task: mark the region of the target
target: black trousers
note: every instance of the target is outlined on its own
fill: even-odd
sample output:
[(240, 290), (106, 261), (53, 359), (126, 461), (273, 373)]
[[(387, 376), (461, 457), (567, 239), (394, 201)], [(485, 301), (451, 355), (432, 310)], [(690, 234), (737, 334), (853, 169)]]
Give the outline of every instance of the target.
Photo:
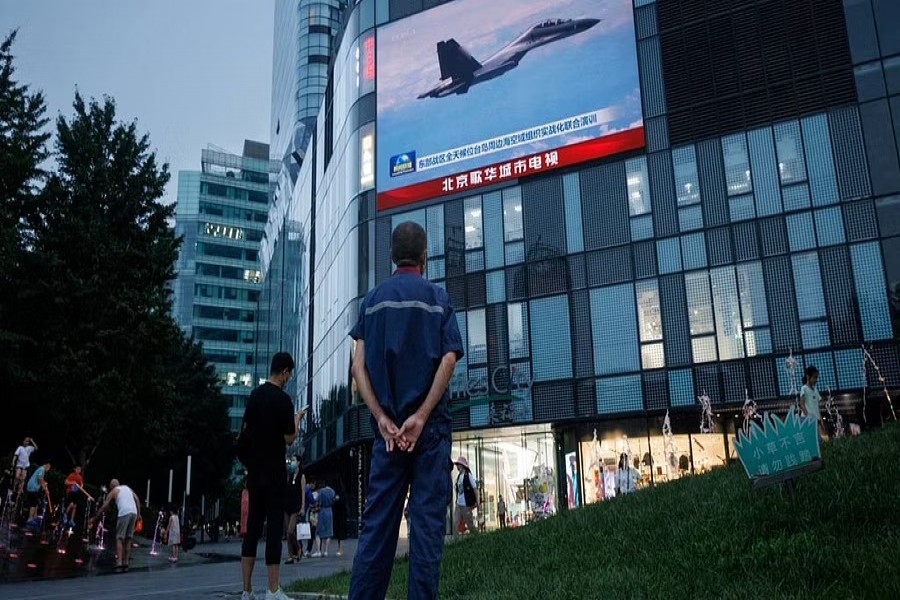
[(249, 506), (247, 526), (247, 533), (242, 544), (242, 557), (256, 558), (258, 542), (262, 536), (264, 523), (266, 524), (266, 540), (265, 561), (267, 566), (280, 565), (282, 546), (282, 536), (284, 528), (284, 486), (248, 486), (249, 500)]

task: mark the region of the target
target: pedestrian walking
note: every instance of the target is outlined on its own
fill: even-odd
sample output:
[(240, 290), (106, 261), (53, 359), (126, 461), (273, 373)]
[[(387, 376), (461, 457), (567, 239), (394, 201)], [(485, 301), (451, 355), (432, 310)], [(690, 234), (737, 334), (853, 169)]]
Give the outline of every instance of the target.
[(306, 479), (302, 469), (302, 459), (301, 455), (296, 455), (289, 466), (288, 471), (288, 481), (286, 493), (285, 512), (286, 528), (285, 533), (287, 542), (288, 558), (284, 564), (293, 564), (299, 561), (302, 553), (297, 535), (297, 527), (298, 517), (305, 512), (305, 493)]
[(243, 541), (241, 566), (243, 581), (242, 600), (250, 600), (252, 596), (251, 584), (258, 544), (266, 523), (266, 542), (265, 559), (268, 583), (265, 599), (270, 600), (288, 600), (279, 585), (287, 471), (285, 457), (286, 447), (296, 441), (305, 410), (294, 413), (293, 401), (283, 389), (293, 375), (294, 361), (287, 352), (279, 352), (273, 356), (268, 380), (252, 391), (247, 403), (238, 440), (238, 457), (247, 469), (247, 486), (249, 502), (246, 536)]
[(317, 500), (319, 509), (319, 514), (317, 532), (319, 540), (319, 545), (322, 557), (328, 557), (331, 539), (334, 535), (334, 522), (333, 505), (337, 498), (336, 491), (325, 482), (321, 481), (318, 484), (318, 496)]
[(457, 466), (458, 474), (455, 487), (456, 487), (457, 500), (453, 516), (453, 535), (460, 535), (461, 524), (465, 524), (466, 530), (470, 533), (474, 533), (479, 530), (476, 529), (473, 512), (479, 506), (477, 486), (477, 482), (469, 466), (468, 460), (464, 457), (460, 457), (453, 463)]
[(22, 444), (15, 451), (12, 464), (15, 469), (15, 494), (22, 494), (27, 477), (27, 472), (30, 466), (30, 457), (38, 448), (32, 437), (25, 437)]
[(392, 235), (391, 256), (397, 267), (395, 274), (368, 294), (359, 308), (359, 319), (349, 335), (356, 341), (352, 369), (359, 393), (371, 412), (375, 425), (376, 437), (372, 455), (364, 522), (354, 563), (349, 594), (350, 600), (384, 599), (391, 574), (405, 499), (411, 487), (409, 512), (416, 525), (416, 534), (410, 541), (408, 595), (411, 600), (436, 599), (444, 544), (446, 510), (451, 498), (451, 427), (448, 386), (458, 359), (463, 356), (462, 342), (454, 310), (447, 291), (423, 279), (427, 260), (427, 239), (423, 227), (409, 221), (396, 226)]
[(317, 494), (314, 483), (310, 481), (306, 486), (305, 498), (306, 508), (306, 519), (310, 526), (310, 537), (307, 542), (306, 557), (317, 557), (320, 555), (318, 545), (317, 531), (318, 517)]
[(171, 547), (171, 554), (168, 560), (173, 563), (177, 563), (179, 556), (179, 551), (181, 543), (181, 529), (177, 506), (173, 504), (169, 508), (170, 514), (165, 534), (166, 538), (166, 543)]
[(89, 529), (93, 528), (94, 523), (105, 513), (114, 501), (117, 508), (116, 545), (117, 550), (115, 572), (119, 573), (128, 572), (132, 547), (132, 541), (137, 523), (139, 519), (141, 502), (136, 493), (128, 485), (123, 485), (116, 479), (111, 479), (109, 486), (110, 490), (103, 504), (96, 515), (89, 522)]
[(500, 529), (507, 529), (507, 507), (505, 502), (503, 496), (499, 496), (497, 511), (499, 521)]

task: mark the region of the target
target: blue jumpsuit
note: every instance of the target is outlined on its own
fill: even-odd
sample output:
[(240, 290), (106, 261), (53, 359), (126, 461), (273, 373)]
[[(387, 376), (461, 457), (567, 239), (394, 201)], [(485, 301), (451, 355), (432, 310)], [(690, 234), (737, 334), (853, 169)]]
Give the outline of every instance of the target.
[[(410, 600), (437, 598), (444, 544), (446, 511), (452, 496), (451, 471), (451, 423), (448, 391), (432, 413), (412, 453), (397, 451), (389, 453), (376, 425), (363, 527), (354, 563), (349, 596), (351, 600), (370, 600), (384, 598), (389, 583), (403, 510), (408, 490), (410, 494), (409, 513), (415, 524), (415, 534), (410, 541), (408, 596)], [(398, 427), (421, 406), (426, 397), (443, 356), (452, 352), (460, 359), (463, 355), (462, 342), (454, 310), (445, 290), (423, 279), (416, 268), (400, 267), (393, 276), (367, 295), (360, 308), (359, 320), (351, 332), (351, 338), (364, 340), (366, 366), (379, 404)]]

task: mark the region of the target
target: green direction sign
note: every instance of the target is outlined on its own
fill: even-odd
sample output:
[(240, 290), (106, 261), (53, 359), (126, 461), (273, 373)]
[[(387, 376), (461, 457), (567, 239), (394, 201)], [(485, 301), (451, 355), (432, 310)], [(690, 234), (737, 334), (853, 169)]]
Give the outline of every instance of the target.
[(749, 434), (739, 431), (734, 445), (749, 478), (755, 478), (773, 475), (794, 469), (821, 458), (820, 442), (817, 422), (813, 419), (801, 416), (793, 405), (784, 419), (765, 413), (762, 426), (755, 422), (750, 423)]

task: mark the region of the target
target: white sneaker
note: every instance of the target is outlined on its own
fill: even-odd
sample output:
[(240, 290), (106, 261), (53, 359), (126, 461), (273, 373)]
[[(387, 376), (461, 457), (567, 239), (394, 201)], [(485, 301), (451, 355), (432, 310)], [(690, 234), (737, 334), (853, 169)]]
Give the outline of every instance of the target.
[(319, 552), (317, 551), (308, 556), (311, 558), (318, 558), (322, 556), (323, 555)]
[(280, 587), (275, 593), (267, 590), (265, 596), (266, 600), (291, 600), (282, 590)]
[(253, 596), (252, 592), (248, 592), (244, 591), (245, 592), (242, 592), (241, 600), (254, 600), (254, 596)]
[(322, 555), (324, 557), (328, 557), (328, 552), (326, 551), (327, 552), (323, 552)]

